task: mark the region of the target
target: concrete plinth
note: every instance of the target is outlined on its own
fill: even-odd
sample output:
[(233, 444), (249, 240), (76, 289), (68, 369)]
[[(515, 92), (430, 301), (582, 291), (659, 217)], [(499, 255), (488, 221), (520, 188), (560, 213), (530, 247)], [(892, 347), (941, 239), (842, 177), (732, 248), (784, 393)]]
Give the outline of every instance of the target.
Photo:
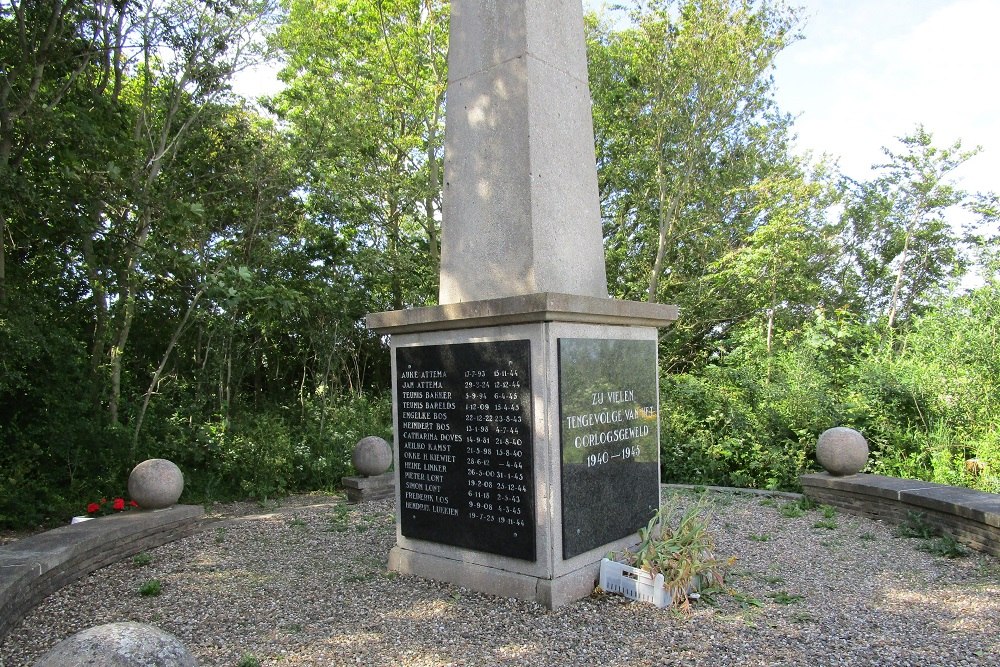
[(547, 578), (485, 566), (412, 550), (396, 546), (389, 553), (389, 569), (403, 574), (412, 575), (449, 583), (482, 593), (533, 601), (553, 610), (590, 595), (594, 590), (599, 577), (600, 559), (558, 576)]

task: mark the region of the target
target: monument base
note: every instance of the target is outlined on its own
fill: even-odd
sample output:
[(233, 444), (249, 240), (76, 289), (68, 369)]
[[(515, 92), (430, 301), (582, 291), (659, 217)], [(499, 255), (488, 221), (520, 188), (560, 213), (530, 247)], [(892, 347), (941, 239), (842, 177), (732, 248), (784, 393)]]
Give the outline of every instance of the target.
[(535, 601), (552, 609), (591, 594), (599, 575), (600, 560), (609, 552), (635, 543), (638, 528), (645, 525), (659, 506), (657, 328), (676, 319), (676, 307), (569, 295), (547, 293), (369, 315), (368, 327), (392, 335), (397, 541), (388, 561), (391, 570), (464, 586), (475, 591)]
[(448, 558), (402, 548), (397, 546), (389, 552), (389, 569), (400, 573), (448, 583), (486, 594), (537, 602), (552, 610), (592, 594), (599, 580), (600, 561), (589, 563), (555, 578), (549, 579)]

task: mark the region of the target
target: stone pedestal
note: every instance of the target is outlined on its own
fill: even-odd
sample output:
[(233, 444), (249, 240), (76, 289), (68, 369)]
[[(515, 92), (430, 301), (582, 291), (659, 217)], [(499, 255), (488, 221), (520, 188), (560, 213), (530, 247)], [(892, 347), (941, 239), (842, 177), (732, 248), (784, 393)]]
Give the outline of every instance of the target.
[(347, 497), (349, 503), (357, 503), (392, 498), (396, 490), (395, 475), (392, 471), (383, 474), (374, 476), (351, 476), (342, 478), (341, 482), (345, 489)]
[(391, 336), (397, 502), (397, 543), (390, 555), (389, 569), (452, 583), (487, 593), (532, 600), (553, 608), (590, 594), (597, 578), (600, 560), (607, 552), (635, 542), (635, 533), (659, 507), (657, 330), (676, 319), (676, 307), (563, 294), (541, 293), (369, 315), (368, 327)]

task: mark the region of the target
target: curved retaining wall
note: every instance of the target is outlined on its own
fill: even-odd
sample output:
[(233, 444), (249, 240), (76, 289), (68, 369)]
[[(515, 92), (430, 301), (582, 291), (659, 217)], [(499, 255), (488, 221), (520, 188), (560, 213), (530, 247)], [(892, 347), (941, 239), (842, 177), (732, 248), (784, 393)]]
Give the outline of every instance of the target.
[(148, 549), (163, 545), (192, 533), (199, 528), (205, 509), (199, 506), (178, 505), (167, 509), (147, 511), (132, 511), (53, 529), (0, 547), (0, 638), (4, 637), (26, 614), (46, 597), (68, 584), (98, 569)]
[(906, 520), (911, 513), (920, 513), (927, 523), (971, 547), (1000, 557), (1000, 495), (928, 482), (864, 474), (838, 477), (822, 473), (803, 475), (800, 479), (805, 496), (817, 502), (837, 507), (846, 512), (898, 524)]

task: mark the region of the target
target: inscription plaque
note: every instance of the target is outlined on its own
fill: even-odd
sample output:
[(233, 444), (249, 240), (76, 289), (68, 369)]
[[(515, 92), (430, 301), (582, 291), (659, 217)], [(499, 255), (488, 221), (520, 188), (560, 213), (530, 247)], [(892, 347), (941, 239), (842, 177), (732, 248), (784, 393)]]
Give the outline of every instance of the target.
[(559, 388), (562, 473), (563, 557), (567, 559), (634, 533), (651, 518), (659, 503), (658, 409), (656, 343), (650, 340), (559, 339)]
[(518, 340), (396, 348), (396, 394), (400, 471), (401, 532), (404, 536), (532, 561), (536, 560), (534, 500), (530, 342)]

